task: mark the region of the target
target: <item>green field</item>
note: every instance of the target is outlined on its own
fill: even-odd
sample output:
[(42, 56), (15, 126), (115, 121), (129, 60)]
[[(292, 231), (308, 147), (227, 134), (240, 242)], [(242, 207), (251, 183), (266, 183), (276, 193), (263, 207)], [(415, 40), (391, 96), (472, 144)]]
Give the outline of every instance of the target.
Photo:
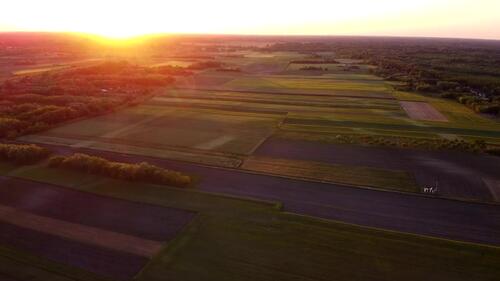
[(269, 91), (273, 92), (310, 93), (327, 93), (333, 95), (362, 96), (390, 98), (391, 94), (385, 93), (387, 90), (387, 85), (376, 80), (364, 81), (360, 83), (356, 81), (350, 80), (318, 79), (305, 77), (299, 78), (285, 78), (270, 76), (272, 77), (247, 77), (237, 78), (224, 84), (223, 87), (226, 89), (249, 90)]
[(184, 99), (201, 99), (222, 102), (230, 101), (237, 102), (254, 102), (263, 104), (312, 106), (321, 107), (347, 107), (354, 108), (358, 107), (362, 108), (371, 106), (375, 109), (383, 109), (401, 111), (400, 105), (397, 101), (389, 99), (361, 99), (353, 97), (341, 97), (317, 95), (309, 95), (287, 94), (279, 93), (275, 94), (269, 93), (243, 92), (231, 91), (232, 90), (224, 91), (190, 90), (173, 89), (168, 91), (165, 95), (160, 96), (160, 98), (170, 97)]
[[(242, 199), (200, 192), (142, 184), (128, 183), (95, 177), (90, 178), (82, 174), (35, 166), (19, 169), (3, 164), (0, 167), (0, 174), (52, 183), (95, 194), (151, 204), (197, 211), (199, 215), (185, 230), (148, 264), (135, 280), (270, 280), (329, 280), (333, 277), (337, 280), (423, 280), (431, 276), (440, 280), (493, 280), (500, 275), (500, 269), (496, 266), (500, 261), (500, 250), (496, 248), (368, 228), (317, 219), (281, 212), (277, 203)], [(104, 280), (98, 276), (8, 248), (0, 247), (1, 274), (8, 274), (16, 279), (37, 277), (34, 280)]]
[(220, 111), (189, 109), (177, 109), (163, 106), (141, 105), (141, 106), (125, 110), (112, 114), (65, 125), (45, 132), (38, 135), (22, 137), (21, 140), (43, 143), (69, 145), (75, 147), (84, 147), (149, 156), (160, 157), (220, 166), (236, 167), (240, 164), (239, 157), (250, 154), (264, 139), (273, 133), (281, 119), (279, 116)]
[[(82, 147), (192, 162), (225, 167), (239, 167), (244, 159), (248, 156), (268, 137), (274, 134), (285, 136), (292, 134), (349, 135), (368, 135), (425, 139), (451, 139), (484, 140), (491, 144), (500, 144), (500, 125), (494, 121), (478, 115), (461, 105), (451, 101), (391, 90), (390, 84), (366, 72), (361, 74), (351, 73), (329, 74), (322, 76), (234, 73), (219, 73), (211, 71), (204, 71), (191, 77), (180, 78), (175, 88), (167, 89), (142, 105), (115, 113), (66, 125), (35, 135), (21, 137), (24, 141)], [(450, 122), (435, 122), (410, 119), (398, 101), (417, 101), (426, 102), (448, 118)], [(280, 64), (298, 58), (286, 53), (278, 56), (272, 56), (223, 58), (228, 64), (237, 65)]]

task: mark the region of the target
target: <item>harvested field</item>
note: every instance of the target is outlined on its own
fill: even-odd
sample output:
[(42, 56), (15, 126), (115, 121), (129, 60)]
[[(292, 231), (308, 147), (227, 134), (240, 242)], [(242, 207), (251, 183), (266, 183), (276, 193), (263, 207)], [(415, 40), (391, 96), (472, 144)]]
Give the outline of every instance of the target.
[(441, 113), (429, 104), (424, 102), (418, 102), (400, 101), (400, 103), (403, 108), (407, 113), (410, 118), (417, 120), (435, 121), (444, 122), (448, 122), (448, 119)]

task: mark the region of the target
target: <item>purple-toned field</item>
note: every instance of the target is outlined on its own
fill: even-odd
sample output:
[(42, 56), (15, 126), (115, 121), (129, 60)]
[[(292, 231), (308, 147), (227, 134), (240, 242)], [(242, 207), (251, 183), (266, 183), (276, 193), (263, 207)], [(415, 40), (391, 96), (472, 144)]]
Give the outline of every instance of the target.
[(127, 234), (150, 240), (165, 241), (172, 239), (183, 226), (193, 218), (195, 214), (187, 211), (142, 204), (98, 196), (88, 193), (71, 190), (45, 184), (31, 183), (27, 186), (26, 182), (13, 179), (0, 178), (1, 182), (0, 191), (0, 204), (38, 215), (99, 228), (115, 232)]
[(97, 274), (120, 280), (127, 280), (137, 274), (146, 263), (148, 258), (138, 256), (68, 240), (55, 236), (19, 227), (4, 223), (0, 223), (0, 243), (9, 247), (36, 254), (55, 261), (84, 269)]
[[(129, 162), (145, 161), (160, 166), (193, 174), (199, 175), (201, 179), (198, 186), (201, 190), (260, 199), (282, 202), (286, 211), (361, 225), (419, 234), (494, 245), (500, 245), (500, 210), (496, 205), (478, 204), (435, 198), (429, 198), (405, 194), (378, 191), (348, 187), (338, 184), (328, 184), (289, 179), (266, 175), (248, 173), (232, 169), (219, 169), (161, 159), (79, 148), (75, 151), (91, 154), (97, 154), (116, 161)], [(53, 150), (63, 154), (73, 153), (75, 149), (59, 146), (48, 146)]]
[[(148, 259), (153, 253), (149, 249), (158, 248), (156, 245), (173, 239), (187, 223), (193, 219), (195, 213), (188, 211), (130, 202), (67, 189), (51, 185), (9, 178), (1, 178), (0, 189), (0, 204), (16, 210), (27, 216), (38, 218), (39, 222), (34, 222), (23, 227), (22, 223), (16, 226), (9, 224), (10, 219), (0, 217), (0, 222), (2, 226), (1, 243), (25, 251), (32, 252), (55, 261), (82, 268), (89, 271), (115, 278), (131, 278), (143, 267)], [(36, 227), (37, 223), (50, 223), (54, 225), (77, 225), (85, 234), (81, 234), (65, 230), (48, 230), (44, 227)], [(101, 241), (92, 241), (101, 239), (99, 233), (103, 234), (102, 239), (121, 238), (108, 247)], [(128, 241), (144, 242), (144, 245), (123, 245)], [(148, 254), (129, 254), (143, 252)]]
[(466, 153), (446, 151), (425, 151), (419, 150), (342, 145), (272, 138), (263, 143), (254, 154), (260, 156), (316, 161), (332, 164), (349, 165), (388, 169), (398, 169), (408, 171), (414, 175), (420, 187), (435, 186), (437, 181), (439, 195), (460, 198), (493, 201), (493, 197), (489, 189), (485, 184), (483, 179), (499, 179), (500, 159), (496, 157)]

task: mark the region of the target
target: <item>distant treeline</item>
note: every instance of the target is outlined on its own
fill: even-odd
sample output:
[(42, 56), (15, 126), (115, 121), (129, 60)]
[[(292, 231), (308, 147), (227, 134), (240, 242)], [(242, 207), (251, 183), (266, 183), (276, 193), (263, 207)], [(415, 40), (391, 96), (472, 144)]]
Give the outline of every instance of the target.
[(468, 106), (477, 112), (498, 114), (500, 109), (500, 42), (479, 40), (439, 39), (409, 38), (390, 38), (347, 37), (343, 38), (324, 38), (309, 42), (301, 42), (293, 41), (271, 45), (265, 48), (266, 51), (296, 51), (309, 54), (314, 57), (318, 57), (317, 53), (326, 52), (334, 53), (336, 57), (360, 59), (366, 63), (379, 66), (372, 72), (387, 79), (401, 82), (397, 90), (412, 91), (440, 95), (441, 97), (454, 99)]
[(196, 62), (188, 66), (187, 68), (191, 70), (201, 70), (213, 68), (220, 68), (224, 65), (220, 62), (216, 61), (202, 61), (200, 62)]
[(292, 64), (341, 64), (337, 61), (332, 59), (326, 59), (324, 60), (293, 60), (289, 62)]
[(311, 66), (305, 66), (307, 67), (302, 67), (298, 70), (309, 71), (328, 71), (328, 68), (317, 67)]
[(216, 71), (221, 72), (241, 72), (242, 70), (240, 68), (236, 67), (219, 67), (221, 68), (217, 68)]

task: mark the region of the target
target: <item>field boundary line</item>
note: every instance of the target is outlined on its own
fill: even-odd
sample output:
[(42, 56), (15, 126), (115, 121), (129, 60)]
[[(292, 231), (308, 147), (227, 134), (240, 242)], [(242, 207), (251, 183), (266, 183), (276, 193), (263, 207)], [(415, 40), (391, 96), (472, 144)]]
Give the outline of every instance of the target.
[(277, 130), (281, 130), (281, 127), (282, 125), (288, 117), (288, 112), (280, 121), (272, 131), (268, 135), (263, 138), (255, 145), (251, 151), (249, 151), (248, 156), (242, 158), (240, 163), (238, 167), (236, 168), (240, 168), (243, 165), (246, 160), (246, 158), (252, 156), (257, 149), (270, 138), (274, 135)]
[(405, 232), (396, 230), (381, 228), (380, 227), (368, 226), (352, 223), (331, 219), (324, 218), (303, 214), (287, 211), (283, 211), (282, 214), (289, 215), (297, 216), (313, 220), (321, 221), (327, 223), (333, 223), (340, 224), (353, 227), (363, 228), (375, 231), (383, 232), (391, 234), (400, 234), (414, 236), (415, 238), (426, 239), (441, 241), (457, 243), (488, 248), (496, 250), (500, 249), (500, 245), (480, 243), (476, 242), (457, 240), (435, 236), (429, 235), (419, 234), (411, 232)]
[(161, 249), (163, 243), (158, 241), (154, 241), (141, 238), (126, 234), (111, 231), (85, 225), (33, 214), (15, 209), (11, 207), (0, 205), (0, 221), (20, 227), (47, 234), (72, 241), (76, 241), (82, 243), (116, 251), (123, 252), (143, 257), (150, 258)]
[[(268, 174), (273, 176), (291, 179), (297, 179), (301, 181), (312, 182), (316, 182), (328, 184), (344, 185), (375, 190), (390, 191), (398, 191), (402, 193), (418, 194), (417, 192), (401, 191), (393, 189), (386, 188), (360, 184), (360, 185), (348, 183), (332, 180), (323, 180), (310, 177), (302, 176), (290, 176), (277, 173), (254, 170), (247, 168), (241, 168), (241, 170), (260, 173), (264, 174)], [(297, 162), (312, 163), (322, 165), (329, 167), (336, 167), (336, 166), (353, 168), (353, 166), (333, 164), (326, 163), (314, 161), (308, 161), (293, 159), (276, 158), (272, 158), (257, 156), (252, 156), (244, 160), (257, 161), (262, 159), (266, 159), (279, 160), (289, 160)], [(380, 171), (392, 173), (399, 173), (407, 175), (409, 180), (415, 183), (415, 187), (418, 187), (414, 174), (407, 171), (401, 170), (388, 169), (367, 167), (363, 166), (354, 166), (354, 168), (363, 168), (368, 169), (374, 171)], [(288, 166), (281, 163), (273, 162), (275, 163), (270, 163), (263, 160), (261, 163), (284, 167), (301, 168), (296, 166)]]
[(65, 277), (71, 280), (92, 281), (112, 281), (112, 279), (101, 275), (98, 275), (89, 271), (73, 266), (50, 260), (50, 259), (35, 255), (29, 252), (13, 248), (3, 245), (0, 248), (0, 256), (18, 263), (33, 267), (43, 271), (49, 272), (53, 274)]
[[(19, 176), (11, 175), (8, 176), (0, 175), (0, 179), (2, 178), (7, 179), (11, 178), (16, 180), (30, 182), (52, 186), (57, 188), (70, 189), (78, 192), (85, 193), (95, 194), (99, 196), (106, 197), (129, 202), (134, 202), (146, 205), (163, 207), (199, 213), (199, 211), (193, 209), (183, 208), (152, 203), (140, 200), (131, 199), (110, 195), (110, 194), (97, 191), (87, 190), (83, 190), (77, 187), (73, 187), (56, 184)], [(243, 201), (263, 205), (280, 211), (283, 207), (283, 203), (279, 201), (275, 201), (255, 198), (246, 196), (240, 196), (223, 193), (213, 192), (209, 192), (197, 189), (181, 188), (171, 187), (173, 186), (149, 184), (148, 185), (179, 192), (179, 191), (186, 192), (196, 193), (208, 196), (221, 197), (228, 199)], [(125, 182), (129, 183), (126, 181), (121, 181)], [(89, 185), (87, 184), (81, 186)]]
[(393, 100), (397, 101), (396, 97), (382, 97), (364, 96), (342, 95), (315, 93), (305, 93), (281, 92), (265, 91), (247, 90), (237, 90), (231, 89), (209, 88), (187, 87), (173, 87), (173, 89), (184, 90), (210, 91), (217, 92), (229, 92), (246, 93), (278, 95), (299, 95), (306, 96), (329, 97), (333, 98), (338, 97), (344, 98), (365, 99), (374, 99), (389, 100)]
[[(452, 201), (466, 203), (471, 204), (475, 204), (495, 206), (500, 206), (500, 203), (494, 202), (481, 201), (463, 198), (441, 197), (417, 193), (406, 192), (391, 190), (376, 189), (371, 187), (363, 187), (354, 185), (344, 184), (334, 184), (341, 187), (354, 188), (369, 190), (380, 192), (386, 192), (395, 193), (408, 196), (416, 196), (431, 199), (436, 199)], [(162, 161), (171, 161), (175, 162), (186, 163), (197, 166), (202, 167), (215, 169), (229, 171), (258, 175), (276, 177), (280, 177), (273, 175), (262, 173), (254, 172), (242, 169), (214, 166), (192, 162), (176, 160), (161, 158), (150, 156), (141, 156), (125, 153), (121, 153), (106, 151), (107, 153), (121, 155), (126, 155), (132, 158), (137, 158), (150, 159)], [(71, 151), (71, 147), (63, 146), (59, 145), (45, 144), (41, 144), (42, 146), (49, 147), (61, 147)], [(100, 150), (89, 148), (84, 148), (84, 150), (89, 150), (94, 151), (95, 154), (99, 154)], [(27, 144), (27, 142), (23, 142), (15, 141), (15, 143)], [(319, 182), (326, 184), (331, 184), (333, 183)], [(292, 180), (296, 180), (298, 179), (288, 178)], [(225, 196), (228, 194), (220, 194)], [(306, 180), (298, 180), (301, 181), (308, 181)], [(279, 205), (282, 202), (278, 202)], [(250, 198), (252, 200), (254, 199)]]
[[(332, 113), (327, 109), (353, 109), (378, 110), (395, 111), (401, 107), (396, 106), (374, 105), (362, 105), (344, 104), (328, 103), (326, 102), (320, 105), (319, 103), (305, 102), (301, 103), (297, 102), (255, 100), (239, 98), (228, 98), (224, 97), (220, 98), (188, 96), (177, 97), (171, 96), (158, 96), (153, 100), (157, 100), (154, 104), (164, 104), (168, 106), (181, 104), (182, 105), (187, 104), (190, 106), (203, 106), (207, 107), (211, 106), (216, 107), (216, 106), (225, 107), (236, 107), (238, 106), (245, 109), (258, 111), (256, 107), (262, 104), (286, 107), (290, 107), (292, 110), (283, 111), (268, 109), (262, 109), (262, 112), (276, 112), (276, 114), (291, 111), (307, 111), (304, 109), (293, 109), (293, 107), (305, 108), (306, 107), (316, 108), (319, 110), (310, 110), (316, 112)], [(206, 101), (217, 101), (239, 103), (238, 105), (210, 103), (206, 103)], [(181, 99), (182, 101), (176, 101), (172, 99)], [(201, 100), (199, 101), (191, 101), (193, 100)]]
[[(192, 238), (188, 233), (194, 232), (198, 229), (199, 225), (203, 223), (203, 217), (206, 215), (203, 215), (198, 212), (188, 223), (181, 228), (173, 239), (163, 245), (161, 249), (153, 256), (148, 261), (142, 268), (133, 278), (135, 280), (148, 271), (148, 267), (155, 262), (156, 258), (161, 256), (165, 251), (168, 255), (163, 255), (162, 264), (170, 264), (172, 260), (171, 256), (175, 255), (179, 247), (182, 247), (186, 242)], [(164, 259), (168, 259), (167, 261)]]

